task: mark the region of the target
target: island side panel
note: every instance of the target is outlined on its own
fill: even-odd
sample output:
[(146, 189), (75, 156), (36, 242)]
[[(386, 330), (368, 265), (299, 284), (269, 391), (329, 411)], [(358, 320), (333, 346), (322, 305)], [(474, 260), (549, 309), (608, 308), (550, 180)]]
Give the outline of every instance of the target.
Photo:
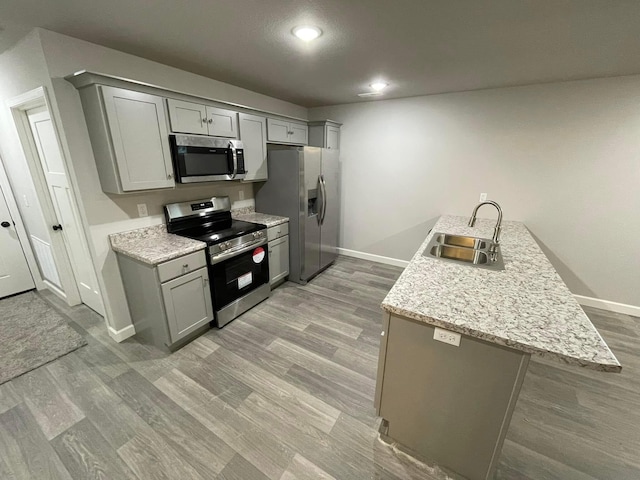
[(380, 341), (378, 365), (376, 381), (376, 386), (374, 402), (374, 406), (376, 410), (376, 414), (380, 417), (380, 402), (383, 385), (384, 373), (384, 368), (386, 356), (387, 343), (390, 315), (388, 312), (383, 312), (382, 319), (382, 328)]
[(429, 462), (435, 463), (472, 480), (492, 478), (531, 355), (463, 335), (459, 348), (433, 340), (434, 328), (425, 323), (390, 314), (386, 332), (384, 366), (378, 381), (381, 391), (377, 410), (388, 423), (388, 437), (420, 455)]

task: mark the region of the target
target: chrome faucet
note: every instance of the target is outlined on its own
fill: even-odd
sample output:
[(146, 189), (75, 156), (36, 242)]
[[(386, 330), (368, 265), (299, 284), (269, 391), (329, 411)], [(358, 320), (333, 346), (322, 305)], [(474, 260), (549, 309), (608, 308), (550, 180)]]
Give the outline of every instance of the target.
[(497, 222), (494, 228), (494, 232), (492, 240), (492, 244), (490, 250), (492, 253), (492, 260), (495, 260), (495, 258), (500, 239), (502, 216), (502, 210), (498, 203), (491, 201), (485, 201), (478, 204), (474, 209), (468, 224), (469, 227), (474, 227), (476, 220), (476, 215), (479, 208), (484, 205), (491, 205), (495, 207), (498, 211), (498, 215)]

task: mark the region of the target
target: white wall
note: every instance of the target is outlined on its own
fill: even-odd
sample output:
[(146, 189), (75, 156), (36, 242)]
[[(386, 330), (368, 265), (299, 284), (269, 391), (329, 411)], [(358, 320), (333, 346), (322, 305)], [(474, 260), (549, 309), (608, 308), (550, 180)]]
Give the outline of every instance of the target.
[[(89, 226), (87, 235), (90, 240), (90, 249), (96, 265), (103, 294), (108, 323), (112, 329), (118, 331), (130, 325), (131, 321), (115, 256), (109, 247), (107, 235), (163, 222), (162, 204), (217, 195), (230, 195), (234, 207), (253, 205), (253, 189), (251, 184), (223, 183), (204, 187), (184, 186), (171, 190), (121, 196), (104, 194), (101, 189), (81, 105), (77, 90), (62, 77), (84, 69), (149, 83), (190, 94), (235, 103), (281, 115), (303, 118), (308, 117), (306, 108), (120, 52), (44, 30), (37, 29), (29, 35), (25, 47), (0, 55), (0, 73), (3, 79), (0, 93), (3, 98), (16, 95), (45, 84), (49, 92), (53, 116), (60, 130), (62, 148), (71, 162), (71, 177), (80, 195), (81, 214)], [(17, 138), (7, 138), (7, 150), (1, 151), (7, 163), (18, 165), (8, 175), (20, 183), (24, 177), (24, 161)], [(137, 203), (146, 203), (150, 217), (138, 218)], [(4, 87), (6, 77), (15, 88)]]
[[(6, 101), (41, 86), (48, 85), (49, 76), (37, 32), (32, 32), (0, 56), (0, 150), (5, 169), (19, 212), (21, 219), (28, 234), (50, 242), (49, 228), (44, 219), (28, 166), (9, 107), (6, 105)], [(31, 252), (26, 252), (32, 273), (40, 289), (42, 285), (37, 266)]]
[[(310, 109), (310, 119), (332, 119), (343, 123), (341, 140), (342, 182), (341, 247), (406, 260), (410, 258), (440, 214), (469, 215), (482, 191), (502, 205), (506, 219), (525, 221), (573, 293), (640, 306), (640, 101), (640, 76), (625, 77), (419, 97)], [(479, 216), (496, 217), (488, 206)]]

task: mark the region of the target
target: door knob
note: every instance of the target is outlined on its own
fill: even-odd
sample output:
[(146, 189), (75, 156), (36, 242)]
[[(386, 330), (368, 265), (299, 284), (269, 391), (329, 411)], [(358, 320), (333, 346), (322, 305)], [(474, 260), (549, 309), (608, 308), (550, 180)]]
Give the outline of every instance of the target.
[(7, 228), (11, 226), (10, 222), (4, 221), (0, 224), (0, 225), (5, 228)]
[(63, 229), (62, 225), (58, 224), (57, 225), (53, 225), (52, 228), (54, 231), (58, 231)]

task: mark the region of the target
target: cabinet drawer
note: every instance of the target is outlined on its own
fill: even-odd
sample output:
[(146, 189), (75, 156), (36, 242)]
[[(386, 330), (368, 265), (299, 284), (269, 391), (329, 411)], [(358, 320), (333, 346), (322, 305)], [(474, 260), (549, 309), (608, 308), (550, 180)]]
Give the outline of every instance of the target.
[(288, 222), (282, 224), (271, 227), (269, 227), (267, 231), (267, 235), (268, 241), (271, 241), (278, 238), (289, 234), (289, 226)]
[(191, 272), (203, 267), (206, 266), (206, 258), (204, 250), (190, 254), (162, 263), (157, 266), (159, 279), (161, 283)]

